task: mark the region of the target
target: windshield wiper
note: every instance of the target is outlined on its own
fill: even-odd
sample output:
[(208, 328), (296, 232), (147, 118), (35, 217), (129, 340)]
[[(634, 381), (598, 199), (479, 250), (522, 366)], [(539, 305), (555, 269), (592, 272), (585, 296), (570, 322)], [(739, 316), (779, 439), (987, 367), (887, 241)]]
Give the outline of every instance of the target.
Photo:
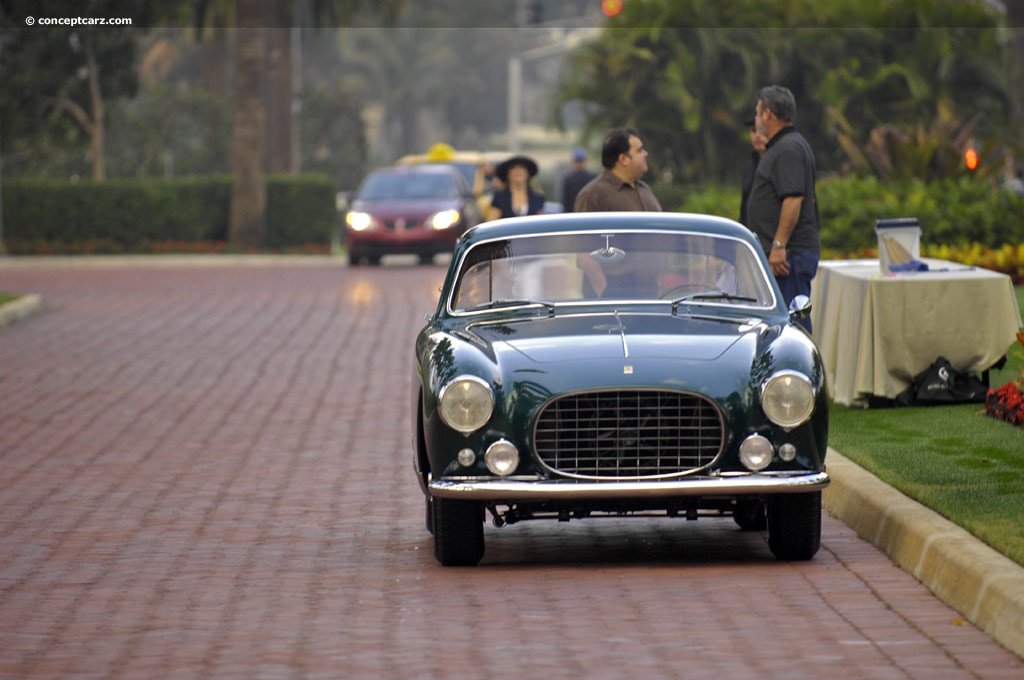
[(469, 308), (467, 311), (473, 311), (487, 309), (500, 309), (510, 307), (533, 306), (543, 306), (552, 314), (555, 309), (554, 303), (527, 299), (497, 299), (491, 301), (482, 303)]
[(756, 303), (759, 301), (755, 298), (731, 294), (720, 290), (694, 293), (674, 299), (672, 303), (673, 312), (681, 304), (688, 301), (717, 300), (724, 300), (730, 302), (743, 302)]

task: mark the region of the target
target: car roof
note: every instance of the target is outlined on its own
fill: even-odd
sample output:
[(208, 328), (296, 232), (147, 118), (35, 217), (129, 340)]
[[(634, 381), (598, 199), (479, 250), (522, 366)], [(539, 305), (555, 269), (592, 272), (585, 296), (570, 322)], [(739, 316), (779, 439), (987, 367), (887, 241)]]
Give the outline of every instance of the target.
[(480, 164), (487, 162), (497, 162), (511, 156), (510, 152), (497, 151), (493, 152), (471, 151), (454, 151), (439, 158), (430, 154), (408, 154), (395, 161), (394, 165), (399, 166), (414, 164), (441, 164), (448, 163), (463, 164), (467, 163)]
[(409, 174), (420, 173), (443, 174), (447, 173), (461, 176), (457, 169), (449, 163), (424, 163), (422, 164), (412, 164), (400, 166), (388, 166), (375, 169), (369, 174)]
[(755, 240), (752, 232), (744, 226), (730, 219), (705, 214), (665, 212), (606, 212), (602, 213), (567, 213), (508, 218), (485, 223), (470, 229), (463, 237), (465, 246), (496, 239), (564, 232), (596, 232), (621, 230), (696, 231), (745, 240)]

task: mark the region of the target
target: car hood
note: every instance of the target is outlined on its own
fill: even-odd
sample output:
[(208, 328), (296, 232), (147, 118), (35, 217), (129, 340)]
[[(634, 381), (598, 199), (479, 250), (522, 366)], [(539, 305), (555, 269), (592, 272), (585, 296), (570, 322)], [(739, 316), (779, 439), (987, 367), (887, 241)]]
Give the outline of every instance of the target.
[(497, 360), (518, 363), (509, 353), (513, 352), (529, 362), (540, 364), (568, 361), (670, 359), (696, 361), (712, 361), (719, 358), (744, 337), (763, 336), (769, 329), (763, 321), (749, 318), (676, 316), (662, 313), (647, 315), (612, 314), (544, 318), (491, 324), (483, 323), (472, 326), (471, 331), (486, 345), (490, 346)]
[(358, 200), (354, 202), (351, 209), (356, 211), (369, 213), (380, 219), (417, 218), (428, 216), (441, 211), (461, 208), (459, 199), (420, 199), (398, 200), (391, 199), (386, 201)]

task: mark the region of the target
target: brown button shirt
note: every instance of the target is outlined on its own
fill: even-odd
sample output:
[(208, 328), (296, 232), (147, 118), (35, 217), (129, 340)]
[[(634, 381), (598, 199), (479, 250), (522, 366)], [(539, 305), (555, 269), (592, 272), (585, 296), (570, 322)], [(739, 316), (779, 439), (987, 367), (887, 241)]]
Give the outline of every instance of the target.
[(574, 208), (576, 212), (627, 211), (662, 211), (659, 201), (645, 182), (638, 180), (635, 187), (624, 182), (609, 170), (605, 170), (602, 175), (593, 180), (582, 189), (577, 197)]

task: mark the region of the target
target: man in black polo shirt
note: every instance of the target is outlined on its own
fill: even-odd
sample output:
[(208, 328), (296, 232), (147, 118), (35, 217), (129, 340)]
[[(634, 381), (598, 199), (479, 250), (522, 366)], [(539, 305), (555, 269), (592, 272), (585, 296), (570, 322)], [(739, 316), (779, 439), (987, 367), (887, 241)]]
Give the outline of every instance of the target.
[[(765, 152), (758, 165), (747, 206), (748, 227), (758, 236), (787, 305), (798, 295), (810, 295), (810, 283), (816, 273), (820, 254), (819, 220), (815, 188), (816, 165), (813, 152), (805, 138), (794, 127), (796, 106), (792, 91), (780, 86), (769, 86), (760, 90), (756, 108), (755, 125), (768, 141)], [(807, 330), (811, 330), (809, 318), (800, 320)]]

